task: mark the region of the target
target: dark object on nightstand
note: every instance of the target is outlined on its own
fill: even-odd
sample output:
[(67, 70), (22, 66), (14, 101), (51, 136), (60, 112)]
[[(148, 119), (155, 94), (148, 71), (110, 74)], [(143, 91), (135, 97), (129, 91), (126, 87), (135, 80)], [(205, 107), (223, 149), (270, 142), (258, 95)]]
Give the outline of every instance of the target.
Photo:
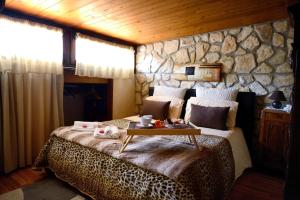
[(288, 132), (290, 123), (290, 114), (286, 112), (278, 110), (268, 109), (264, 109), (262, 112), (261, 118), (259, 138), (259, 164), (261, 168), (277, 174), (282, 176), (285, 172), (287, 158), (287, 154), (289, 143), (289, 136)]
[(286, 101), (286, 99), (282, 91), (274, 91), (269, 97), (269, 99), (274, 100), (272, 104), (272, 107), (278, 109), (279, 109), (283, 106), (282, 105), (281, 101)]

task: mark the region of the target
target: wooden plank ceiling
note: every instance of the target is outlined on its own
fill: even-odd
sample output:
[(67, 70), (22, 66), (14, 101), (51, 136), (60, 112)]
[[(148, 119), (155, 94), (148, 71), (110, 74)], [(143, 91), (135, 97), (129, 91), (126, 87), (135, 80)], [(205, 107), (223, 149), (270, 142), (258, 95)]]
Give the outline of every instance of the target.
[(272, 20), (286, 18), (287, 16), (286, 5), (288, 0), (6, 0), (5, 7), (36, 16), (56, 21), (63, 24), (92, 31), (121, 39), (139, 44), (143, 44), (206, 32), (267, 21)]

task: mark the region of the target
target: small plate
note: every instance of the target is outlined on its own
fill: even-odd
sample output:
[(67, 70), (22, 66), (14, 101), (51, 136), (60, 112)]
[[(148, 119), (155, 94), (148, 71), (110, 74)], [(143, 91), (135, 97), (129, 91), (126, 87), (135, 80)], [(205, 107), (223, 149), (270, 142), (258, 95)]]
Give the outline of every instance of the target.
[(142, 125), (141, 123), (137, 123), (136, 126), (136, 127), (141, 128), (152, 128), (153, 126), (153, 124), (149, 124), (146, 126)]

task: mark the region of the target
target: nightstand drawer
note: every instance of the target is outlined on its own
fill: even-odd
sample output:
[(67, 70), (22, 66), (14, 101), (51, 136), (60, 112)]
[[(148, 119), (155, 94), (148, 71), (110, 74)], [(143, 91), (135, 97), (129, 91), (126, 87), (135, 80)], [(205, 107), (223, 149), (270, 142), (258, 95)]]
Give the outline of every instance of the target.
[(285, 113), (279, 113), (269, 112), (265, 112), (265, 119), (267, 120), (271, 120), (284, 121), (288, 122), (290, 119), (290, 115)]

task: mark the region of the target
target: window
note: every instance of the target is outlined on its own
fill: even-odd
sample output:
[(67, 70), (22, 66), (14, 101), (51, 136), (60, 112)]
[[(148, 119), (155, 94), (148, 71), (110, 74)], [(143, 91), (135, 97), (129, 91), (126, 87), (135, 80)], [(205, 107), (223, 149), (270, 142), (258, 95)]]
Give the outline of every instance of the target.
[[(48, 72), (61, 74), (63, 70), (62, 63), (63, 48), (62, 35), (62, 30), (55, 28), (51, 28), (47, 26), (34, 23), (24, 20), (18, 20), (0, 15), (0, 55), (1, 59), (0, 67), (0, 71), (13, 70), (19, 72)], [(26, 63), (21, 67), (11, 63), (17, 60)], [(48, 62), (48, 65), (39, 66), (38, 62)], [(10, 65), (6, 63), (10, 61)]]
[(134, 74), (134, 52), (133, 48), (103, 41), (99, 39), (89, 37), (79, 34), (76, 40), (76, 70), (75, 74), (78, 75), (93, 77), (110, 78), (119, 78), (124, 79), (133, 78)]

